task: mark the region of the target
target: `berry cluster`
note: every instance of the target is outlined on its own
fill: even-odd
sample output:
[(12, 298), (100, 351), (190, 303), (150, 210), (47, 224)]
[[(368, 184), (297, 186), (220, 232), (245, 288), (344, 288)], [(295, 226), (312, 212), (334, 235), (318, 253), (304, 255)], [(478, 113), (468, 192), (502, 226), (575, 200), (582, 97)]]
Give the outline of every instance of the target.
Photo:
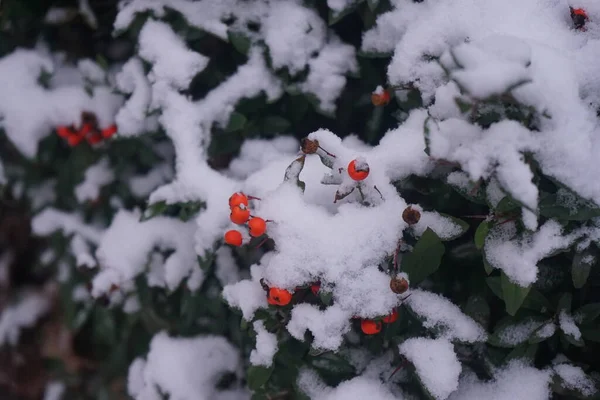
[[(258, 198), (251, 196), (247, 196), (240, 192), (236, 192), (229, 198), (230, 214), (230, 219), (234, 224), (243, 225), (247, 224), (250, 237), (259, 237), (266, 233), (268, 221), (262, 218), (251, 215), (249, 208), (249, 199), (259, 200)], [(242, 245), (243, 241), (243, 237), (241, 232), (237, 230), (228, 230), (224, 236), (224, 240), (227, 244), (238, 247)]]
[(86, 139), (89, 144), (93, 145), (111, 137), (117, 132), (117, 128), (114, 124), (104, 129), (99, 129), (97, 118), (93, 113), (87, 112), (83, 112), (81, 118), (82, 122), (79, 131), (73, 125), (69, 126), (58, 126), (56, 129), (58, 136), (66, 140), (68, 144), (72, 147), (77, 145)]

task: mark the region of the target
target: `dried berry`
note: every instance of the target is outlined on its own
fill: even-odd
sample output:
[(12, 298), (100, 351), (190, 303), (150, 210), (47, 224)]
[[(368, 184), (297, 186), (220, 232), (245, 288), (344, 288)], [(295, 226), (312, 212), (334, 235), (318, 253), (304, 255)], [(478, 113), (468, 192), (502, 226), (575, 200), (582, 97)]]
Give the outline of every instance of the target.
[(319, 143), (318, 140), (311, 140), (307, 138), (303, 138), (301, 142), (301, 149), (304, 154), (312, 154), (316, 153), (319, 147)]
[(407, 224), (412, 225), (416, 224), (420, 221), (421, 215), (420, 211), (409, 206), (404, 210), (402, 214), (402, 218)]
[(390, 280), (390, 288), (394, 293), (398, 294), (402, 294), (406, 292), (409, 288), (409, 283), (406, 278), (400, 277), (395, 277)]

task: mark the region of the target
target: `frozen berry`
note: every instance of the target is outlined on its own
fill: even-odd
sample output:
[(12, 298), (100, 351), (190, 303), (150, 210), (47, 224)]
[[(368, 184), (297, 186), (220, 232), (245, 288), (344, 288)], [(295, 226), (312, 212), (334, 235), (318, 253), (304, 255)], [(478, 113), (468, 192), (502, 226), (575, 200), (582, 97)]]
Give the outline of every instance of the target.
[(368, 335), (372, 335), (376, 334), (380, 332), (382, 328), (382, 324), (380, 321), (376, 321), (365, 319), (364, 318), (361, 322), (361, 329), (364, 333)]
[(230, 196), (229, 200), (229, 204), (230, 208), (231, 208), (242, 205), (242, 204), (247, 207), (248, 207), (248, 199), (246, 195), (240, 192), (237, 192)]
[(402, 214), (402, 218), (407, 224), (412, 225), (417, 224), (419, 221), (421, 217), (421, 213), (417, 210), (409, 206), (404, 210)]
[(364, 160), (360, 159), (356, 159), (351, 161), (348, 165), (348, 173), (351, 178), (356, 181), (360, 181), (366, 179), (369, 174), (370, 170), (368, 164)]
[(230, 245), (238, 247), (242, 245), (243, 239), (242, 235), (239, 231), (235, 230), (230, 230), (225, 233), (224, 237), (225, 243), (229, 244)]
[(398, 318), (398, 312), (394, 309), (390, 314), (382, 319), (383, 322), (387, 324), (389, 324), (395, 322)]
[(259, 217), (254, 217), (248, 221), (249, 232), (250, 236), (254, 237), (258, 237), (262, 235), (266, 232), (266, 221), (263, 219)]
[(240, 207), (241, 206), (236, 206), (231, 209), (230, 218), (230, 220), (236, 224), (240, 225), (246, 223), (250, 217), (250, 212), (248, 209)]
[(288, 290), (277, 288), (270, 288), (267, 299), (268, 303), (272, 305), (284, 306), (290, 303), (292, 298), (292, 294)]
[(581, 8), (576, 9), (572, 7), (570, 7), (570, 12), (571, 18), (576, 29), (584, 30), (586, 21), (590, 19), (589, 18), (585, 10)]

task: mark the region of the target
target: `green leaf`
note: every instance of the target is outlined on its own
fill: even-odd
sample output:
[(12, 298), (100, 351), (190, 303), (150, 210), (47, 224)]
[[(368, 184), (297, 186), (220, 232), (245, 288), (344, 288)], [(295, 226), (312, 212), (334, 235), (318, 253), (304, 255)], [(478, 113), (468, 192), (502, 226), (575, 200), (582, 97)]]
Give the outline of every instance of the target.
[(498, 298), (502, 299), (503, 297), (501, 281), (501, 277), (489, 277), (485, 279), (488, 286), (491, 290)]
[(148, 206), (142, 215), (139, 222), (143, 222), (163, 213), (167, 209), (168, 205), (167, 205), (166, 201), (159, 201), (161, 202), (154, 203)]
[(572, 294), (568, 292), (564, 292), (558, 301), (557, 312), (565, 311), (569, 314), (571, 313), (572, 303)]
[(569, 221), (586, 221), (592, 218), (600, 216), (600, 208), (595, 205), (591, 202), (582, 198), (575, 193), (564, 188), (560, 188), (558, 193), (542, 195), (539, 204), (539, 209), (540, 215), (548, 218), (552, 218)]
[(472, 108), (472, 104), (467, 102), (458, 97), (455, 98), (455, 103), (459, 109), (461, 113), (465, 113), (471, 110)]
[(505, 214), (514, 211), (518, 210), (521, 206), (518, 202), (515, 201), (512, 197), (507, 195), (503, 198), (499, 202), (494, 209), (496, 213)]
[(579, 308), (575, 313), (575, 315), (582, 315), (582, 324), (591, 323), (600, 316), (600, 303), (588, 303)]
[(490, 275), (494, 270), (494, 269), (487, 259), (485, 253), (484, 249), (482, 249), (483, 261), (483, 266), (485, 271), (487, 275)]
[(273, 372), (273, 367), (255, 366), (253, 365), (248, 368), (247, 373), (247, 381), (248, 387), (252, 390), (257, 390), (264, 386), (267, 383)]
[(579, 289), (583, 287), (587, 281), (590, 274), (591, 268), (596, 262), (596, 258), (595, 254), (592, 249), (588, 247), (588, 248), (580, 252), (576, 252), (573, 259), (571, 268), (571, 272), (573, 284), (575, 288)]
[(321, 289), (318, 293), (318, 296), (320, 300), (321, 300), (323, 304), (328, 305), (332, 304), (333, 297), (333, 293), (322, 290)]
[(484, 221), (479, 224), (479, 225), (475, 232), (474, 236), (474, 240), (476, 248), (480, 250), (484, 247), (485, 243), (485, 239), (487, 235), (489, 232), (492, 222), (490, 221)]
[(505, 303), (507, 313), (512, 316), (514, 316), (523, 303), (529, 292), (531, 287), (522, 287), (519, 285), (510, 281), (508, 277), (502, 272), (500, 280), (502, 289), (502, 297)]
[(596, 327), (582, 327), (581, 329), (582, 337), (586, 340), (598, 343), (600, 343), (600, 328)]
[(405, 255), (402, 259), (401, 270), (408, 274), (411, 284), (415, 285), (421, 282), (438, 269), (440, 265), (442, 257), (445, 251), (445, 248), (442, 242), (435, 232), (428, 227), (414, 247), (412, 252)]
[(228, 39), (229, 41), (237, 51), (247, 56), (249, 50), (251, 46), (251, 39), (240, 32), (228, 31)]
[(247, 121), (246, 117), (242, 114), (234, 111), (231, 115), (227, 126), (225, 129), (226, 132), (235, 132), (243, 129)]
[(380, 0), (367, 0), (367, 3), (370, 10), (374, 12), (377, 8), (380, 2)]
[(264, 120), (264, 127), (263, 129), (265, 134), (274, 134), (287, 133), (291, 127), (291, 123), (286, 119), (282, 117), (278, 116), (267, 116)]
[(535, 355), (537, 352), (539, 345), (536, 343), (532, 344), (524, 343), (511, 351), (506, 357), (505, 362), (512, 360), (519, 359), (526, 359), (532, 361), (535, 359)]
[(584, 347), (585, 345), (585, 341), (581, 338), (577, 339), (571, 335), (566, 333), (565, 332), (561, 330), (560, 333), (561, 337), (563, 338), (569, 343), (577, 347)]

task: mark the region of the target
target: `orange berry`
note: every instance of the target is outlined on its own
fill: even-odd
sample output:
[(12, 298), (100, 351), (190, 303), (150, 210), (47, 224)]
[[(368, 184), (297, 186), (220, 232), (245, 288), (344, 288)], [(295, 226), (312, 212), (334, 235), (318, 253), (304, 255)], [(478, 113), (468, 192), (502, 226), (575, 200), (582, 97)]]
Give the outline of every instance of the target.
[(320, 283), (316, 283), (311, 285), (311, 290), (315, 296), (317, 296), (320, 289)]
[(229, 199), (229, 204), (230, 208), (232, 208), (238, 206), (242, 204), (247, 207), (248, 207), (248, 199), (246, 195), (245, 195), (241, 192), (235, 192)]
[(70, 127), (64, 126), (58, 126), (56, 129), (58, 136), (64, 139), (67, 139), (70, 135), (74, 134), (74, 133)]
[(78, 134), (71, 134), (67, 139), (68, 144), (73, 147), (74, 146), (78, 145), (83, 139), (84, 137)]
[(102, 137), (107, 138), (109, 138), (117, 132), (117, 126), (113, 124), (106, 128), (102, 130), (101, 135), (102, 133)]
[(398, 312), (394, 309), (391, 314), (390, 314), (382, 319), (384, 323), (389, 324), (395, 322), (398, 318)]
[(225, 243), (229, 244), (230, 245), (238, 247), (242, 245), (243, 239), (242, 235), (239, 231), (235, 230), (230, 230), (225, 233), (224, 237)]
[(382, 328), (382, 324), (380, 321), (376, 321), (365, 319), (364, 318), (361, 322), (361, 329), (365, 334), (370, 335), (376, 334), (380, 332)]
[(258, 237), (262, 235), (266, 232), (266, 221), (263, 219), (259, 217), (254, 217), (248, 221), (249, 232), (250, 236), (254, 237)]
[(380, 93), (374, 92), (371, 95), (371, 100), (373, 105), (378, 106), (383, 106), (387, 105), (390, 101), (390, 94), (388, 90), (384, 90)]
[(366, 179), (370, 172), (368, 164), (365, 162), (359, 163), (359, 166), (357, 166), (357, 160), (355, 159), (350, 162), (347, 169), (349, 175), (352, 179), (356, 181), (360, 181)]
[(272, 305), (284, 306), (290, 303), (292, 298), (292, 294), (288, 290), (277, 288), (270, 288), (267, 299), (268, 303)]
[(230, 218), (230, 220), (235, 223), (240, 225), (246, 223), (250, 217), (250, 212), (248, 209), (244, 209), (239, 206), (236, 206), (231, 209)]

